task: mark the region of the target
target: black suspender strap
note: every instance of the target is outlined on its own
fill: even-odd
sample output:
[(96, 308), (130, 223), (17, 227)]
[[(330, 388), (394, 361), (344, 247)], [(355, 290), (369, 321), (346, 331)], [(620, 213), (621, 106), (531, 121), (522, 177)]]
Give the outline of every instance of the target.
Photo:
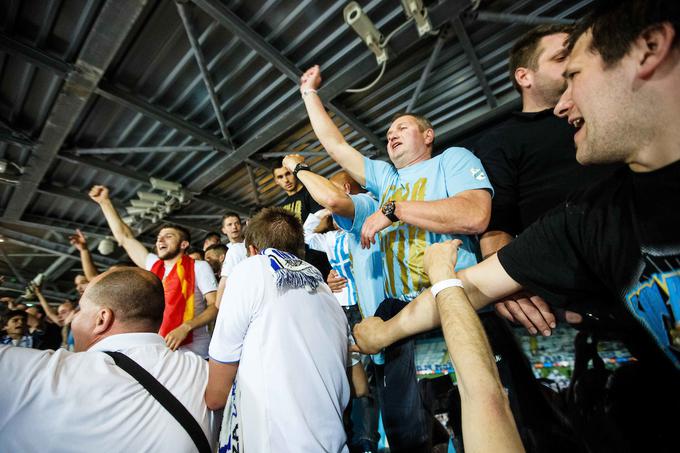
[(117, 366), (118, 366), (132, 376), (175, 418), (191, 437), (200, 453), (210, 453), (211, 450), (209, 442), (204, 432), (199, 424), (189, 411), (185, 407), (169, 390), (160, 383), (147, 371), (136, 362), (121, 352), (103, 351), (107, 354), (112, 357)]

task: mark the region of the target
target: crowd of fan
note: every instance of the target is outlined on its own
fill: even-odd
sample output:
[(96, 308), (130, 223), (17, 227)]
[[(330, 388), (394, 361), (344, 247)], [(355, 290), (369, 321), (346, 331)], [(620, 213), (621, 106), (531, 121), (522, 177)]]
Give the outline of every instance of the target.
[[(470, 148), (453, 147), (434, 153), (435, 129), (428, 119), (412, 113), (396, 114), (387, 131), (388, 162), (366, 158), (344, 139), (316, 91), (323, 83), (318, 65), (301, 77), (300, 90), (314, 133), (342, 171), (328, 179), (315, 173), (299, 154), (287, 155), (271, 175), (287, 196), (278, 208), (264, 208), (244, 224), (237, 213), (225, 213), (217, 231), (193, 244), (186, 228), (162, 224), (152, 253), (137, 239), (110, 202), (108, 187), (95, 185), (88, 194), (101, 208), (114, 236), (137, 268), (118, 266), (100, 274), (91, 261), (85, 237), (78, 231), (70, 241), (80, 252), (85, 275), (75, 277), (81, 303), (63, 302), (55, 313), (38, 287), (32, 288), (41, 305), (27, 306), (3, 297), (3, 345), (66, 351), (35, 353), (0, 347), (0, 368), (10, 383), (0, 393), (7, 415), (0, 417), (0, 439), (15, 451), (45, 449), (44, 439), (26, 426), (38, 410), (55, 409), (51, 420), (40, 422), (46, 436), (57, 433), (72, 443), (51, 450), (182, 451), (378, 451), (378, 419), (380, 415), (391, 451), (593, 451), (672, 450), (674, 422), (659, 412), (658, 404), (677, 407), (680, 358), (680, 237), (677, 232), (680, 171), (678, 128), (671, 127), (680, 113), (680, 7), (671, 0), (596, 1), (593, 12), (575, 26), (539, 26), (521, 37), (510, 52), (510, 76), (522, 99), (522, 109), (503, 124), (482, 133)], [(414, 350), (418, 335), (441, 327), (456, 373), (461, 419), (443, 445), (415, 373)], [(537, 383), (504, 318), (546, 337), (560, 320), (579, 329), (576, 366), (568, 394), (557, 396)], [(186, 407), (197, 429), (171, 409), (149, 408), (147, 391), (125, 388), (130, 381), (102, 351), (124, 352), (142, 365)], [(605, 369), (596, 351), (599, 337), (623, 340), (638, 360), (614, 372)], [(61, 406), (68, 393), (84, 403), (68, 409)], [(65, 381), (79, 373), (71, 388)]]

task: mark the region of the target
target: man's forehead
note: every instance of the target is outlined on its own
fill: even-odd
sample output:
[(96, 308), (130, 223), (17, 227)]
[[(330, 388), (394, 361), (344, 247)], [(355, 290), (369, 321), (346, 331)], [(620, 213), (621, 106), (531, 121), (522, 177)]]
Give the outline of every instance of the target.
[(171, 234), (177, 236), (179, 236), (179, 231), (173, 228), (168, 228), (170, 227), (166, 228), (163, 228), (159, 231), (158, 236), (166, 235)]
[(280, 168), (275, 168), (274, 171), (274, 175), (277, 177), (283, 176), (290, 172), (289, 171), (286, 167), (282, 167)]
[(541, 56), (545, 56), (549, 58), (553, 56), (555, 52), (560, 51), (565, 49), (567, 43), (568, 35), (567, 33), (561, 33), (563, 32), (549, 35), (543, 36), (540, 41), (539, 46), (539, 52), (541, 52)]

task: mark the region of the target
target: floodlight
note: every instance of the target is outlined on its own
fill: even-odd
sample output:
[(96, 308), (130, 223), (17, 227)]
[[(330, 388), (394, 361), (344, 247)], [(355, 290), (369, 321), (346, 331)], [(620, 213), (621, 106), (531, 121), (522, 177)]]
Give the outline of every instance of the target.
[(424, 5), (422, 0), (401, 0), (402, 6), (407, 17), (409, 18), (413, 18), (416, 23), (419, 36), (422, 36), (432, 31), (432, 25), (429, 19), (427, 9)]
[(140, 200), (150, 201), (153, 202), (162, 203), (164, 202), (166, 198), (162, 195), (150, 192), (149, 192), (140, 191), (136, 193)]
[(345, 22), (350, 25), (374, 54), (375, 54), (378, 64), (381, 64), (387, 60), (387, 51), (382, 46), (384, 40), (383, 36), (357, 2), (353, 1), (346, 6), (343, 11)]
[(154, 189), (160, 190), (171, 193), (172, 192), (179, 192), (182, 188), (182, 184), (174, 182), (160, 179), (151, 177), (149, 181)]

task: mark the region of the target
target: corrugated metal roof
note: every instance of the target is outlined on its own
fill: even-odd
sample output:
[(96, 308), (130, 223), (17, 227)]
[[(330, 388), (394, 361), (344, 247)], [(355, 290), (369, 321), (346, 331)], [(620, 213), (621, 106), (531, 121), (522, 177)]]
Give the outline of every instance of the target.
[[(305, 152), (314, 170), (329, 176), (339, 168), (322, 150), (308, 123), (297, 87), (297, 77), (307, 67), (319, 63), (324, 79), (323, 96), (341, 130), (356, 148), (369, 155), (384, 155), (385, 134), (391, 115), (406, 108), (440, 37), (440, 50), (413, 110), (432, 119), (441, 146), (450, 143), (517, 106), (517, 96), (507, 76), (507, 53), (514, 40), (530, 26), (520, 23), (538, 15), (551, 20), (580, 17), (589, 1), (494, 0), (490, 1), (436, 0), (424, 2), (440, 33), (418, 37), (413, 23), (407, 23), (401, 3), (394, 0), (359, 1), (361, 6), (385, 37), (394, 32), (385, 73), (373, 88), (361, 93), (346, 93), (345, 89), (365, 85), (375, 79), (380, 68), (368, 49), (343, 19), (343, 8), (350, 2), (329, 0), (259, 0), (239, 1), (200, 0), (179, 4), (164, 0), (127, 0), (118, 12), (121, 2), (41, 0), (7, 0), (0, 7), (0, 158), (29, 170), (22, 175), (13, 165), (0, 178), (0, 226), (7, 241), (0, 246), (6, 252), (0, 261), (0, 273), (21, 283), (6, 261), (27, 279), (50, 268), (52, 290), (64, 293), (72, 290), (71, 280), (79, 265), (75, 251), (68, 249), (67, 232), (78, 226), (91, 233), (92, 243), (106, 233), (106, 223), (98, 208), (85, 195), (93, 184), (106, 184), (121, 209), (141, 190), (150, 190), (149, 176), (178, 182), (198, 196), (172, 217), (190, 226), (195, 237), (218, 228), (217, 216), (235, 206), (243, 212), (280, 201), (284, 195), (273, 182), (270, 170), (286, 152)], [(83, 62), (84, 53), (100, 59), (107, 44), (112, 54), (91, 94), (84, 93), (86, 101), (76, 110), (55, 156), (41, 151), (38, 140), (53, 120), (60, 92), (78, 96), (80, 85), (64, 84), (76, 76), (100, 76)], [(211, 80), (227, 132), (225, 138), (178, 10), (185, 10)], [(520, 15), (482, 21), (475, 17), (479, 11)], [(453, 24), (459, 13), (462, 27), (473, 48), (461, 44), (463, 37)], [(102, 23), (107, 14), (118, 18), (127, 31)], [(46, 167), (41, 181), (28, 181), (35, 167)], [(483, 73), (483, 80), (470, 63), (472, 50)], [(151, 230), (142, 238), (152, 242)], [(43, 256), (51, 247), (54, 257)]]

